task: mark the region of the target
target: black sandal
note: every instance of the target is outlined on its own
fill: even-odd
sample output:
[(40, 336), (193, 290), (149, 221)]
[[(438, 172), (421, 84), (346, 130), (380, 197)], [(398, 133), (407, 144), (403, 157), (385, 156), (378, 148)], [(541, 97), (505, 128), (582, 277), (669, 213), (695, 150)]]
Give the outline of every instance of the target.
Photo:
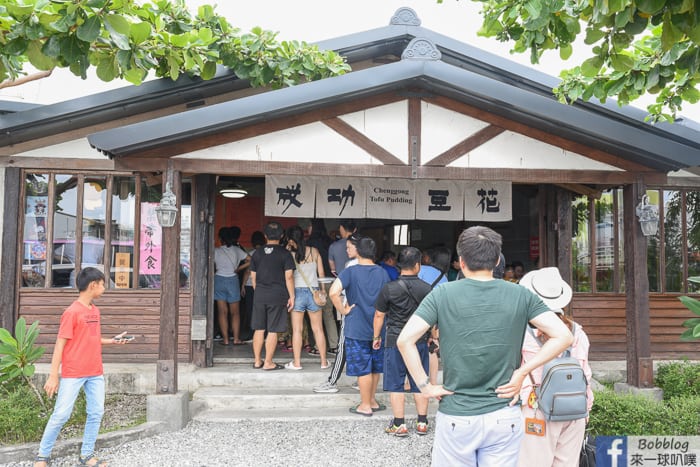
[[(84, 458), (81, 456), (79, 456), (79, 465), (83, 466), (100, 467), (107, 467), (107, 462), (103, 461), (98, 458), (93, 454), (90, 455)], [(89, 464), (87, 463), (94, 460), (96, 462), (93, 464)]]
[(37, 462), (45, 462), (48, 467), (50, 464), (50, 457), (38, 456), (36, 456), (34, 460), (35, 464)]
[(320, 351), (316, 348), (309, 349), (307, 353), (314, 355), (320, 355)]

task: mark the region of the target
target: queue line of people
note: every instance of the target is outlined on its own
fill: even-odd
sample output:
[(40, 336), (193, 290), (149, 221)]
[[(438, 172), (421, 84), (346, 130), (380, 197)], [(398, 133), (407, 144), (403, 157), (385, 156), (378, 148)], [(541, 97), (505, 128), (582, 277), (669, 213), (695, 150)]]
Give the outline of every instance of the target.
[[(579, 454), (587, 421), (547, 422), (547, 436), (535, 440), (523, 430), (523, 419), (532, 411), (537, 417), (537, 408), (528, 405), (532, 388), (524, 378), (532, 373), (536, 382), (542, 365), (570, 345), (590, 378), (587, 337), (562, 311), (572, 296), (555, 302), (534, 285), (531, 276), (548, 272), (549, 290), (571, 291), (570, 286), (549, 268), (521, 277), (519, 285), (507, 275), (510, 268), (500, 250), (501, 235), (483, 226), (464, 230), (457, 243), (460, 275), (449, 281), (453, 259), (447, 247), (424, 252), (405, 246), (398, 255), (383, 253), (375, 265), (376, 245), (371, 238), (358, 236), (353, 221), (342, 221), (339, 240), (329, 245), (327, 259), (333, 282), (329, 291), (330, 301), (340, 317), (336, 359), (327, 380), (313, 390), (317, 392), (337, 392), (337, 382), (344, 365), (348, 376), (356, 377), (361, 399), (349, 411), (367, 418), (385, 408), (375, 396), (382, 373), (384, 392), (389, 392), (393, 416), (386, 432), (399, 438), (410, 434), (404, 411), (405, 391), (415, 394), (417, 419), (414, 430), (419, 436), (428, 432), (427, 401), (431, 396), (439, 400), (432, 465), (566, 465)], [(303, 316), (308, 312), (322, 367), (330, 367), (326, 349), (326, 337), (323, 331), (322, 308), (311, 300), (311, 292), (327, 274), (320, 249), (305, 242), (303, 229), (295, 225), (286, 232), (286, 259), (279, 264), (285, 272), (278, 284), (281, 299), (286, 288), (287, 302), (273, 309), (253, 304), (255, 368), (300, 370)], [(282, 310), (291, 312), (294, 359), (283, 366), (272, 361), (277, 335), (283, 327), (280, 319), (260, 320), (261, 313), (283, 316)], [(249, 265), (255, 288), (264, 263), (254, 256)], [(524, 326), (532, 326), (544, 345), (532, 345)], [(437, 382), (437, 355), (443, 359), (443, 385)], [(261, 358), (262, 336), (267, 332), (265, 360)], [(510, 428), (506, 434), (499, 429), (507, 421)], [(571, 329), (577, 329), (576, 339), (572, 339)], [(593, 397), (589, 390), (589, 409)]]

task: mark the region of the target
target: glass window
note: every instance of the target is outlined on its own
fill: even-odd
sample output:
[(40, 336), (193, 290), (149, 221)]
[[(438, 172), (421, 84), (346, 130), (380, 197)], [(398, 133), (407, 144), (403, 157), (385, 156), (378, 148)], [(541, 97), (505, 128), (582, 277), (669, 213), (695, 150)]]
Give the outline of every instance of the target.
[(180, 287), (184, 288), (188, 288), (190, 284), (190, 265), (191, 243), (191, 196), (192, 186), (190, 180), (185, 180), (182, 184), (182, 196), (180, 215), (181, 222), (180, 243)]
[(135, 220), (136, 214), (136, 177), (115, 177), (113, 183), (111, 221), (110, 225), (111, 245), (111, 268), (110, 274), (114, 288), (133, 288), (134, 260)]
[(624, 238), (624, 197), (622, 189), (616, 190), (618, 203), (617, 208), (617, 217), (618, 223), (617, 228), (618, 250), (618, 259), (619, 257), (617, 268), (618, 268), (619, 284), (619, 292), (625, 292), (625, 257), (624, 253), (625, 249)]
[[(687, 252), (688, 258), (688, 277), (696, 277), (700, 282), (700, 191), (688, 191), (686, 194), (686, 219), (688, 246)], [(700, 283), (688, 281), (688, 292), (693, 293), (700, 293)]]
[(393, 225), (393, 245), (410, 245), (409, 224), (401, 224), (399, 225)]
[(33, 174), (29, 173), (25, 178), (25, 196), (22, 262), (22, 287), (44, 287), (45, 283), (47, 252), (47, 234), (48, 198), (49, 174)]
[(75, 278), (76, 251), (77, 215), (77, 189), (78, 177), (74, 175), (56, 174), (54, 183), (55, 191), (53, 203), (55, 207), (53, 219), (53, 258), (51, 287), (73, 287)]
[(609, 292), (613, 291), (614, 285), (615, 255), (615, 244), (616, 240), (614, 218), (614, 208), (613, 197), (616, 190), (610, 190), (603, 193), (600, 198), (595, 200), (596, 234), (595, 232), (596, 252), (596, 291), (602, 291)]
[(591, 273), (590, 269), (591, 261), (591, 249), (589, 235), (589, 215), (588, 200), (587, 196), (576, 196), (572, 203), (573, 234), (572, 245), (572, 267), (573, 271), (572, 280), (572, 287), (575, 292), (591, 292)]
[(96, 177), (85, 177), (83, 188), (82, 229), (82, 255), (81, 268), (88, 267), (94, 267), (101, 270), (104, 274), (104, 242), (106, 230), (106, 201), (107, 197), (106, 182), (106, 176)]
[[(682, 192), (678, 191), (663, 191), (664, 233), (664, 246), (665, 286), (664, 291), (669, 292), (679, 292), (683, 290), (683, 257), (682, 252), (683, 244), (682, 203)], [(659, 234), (657, 232), (657, 236), (650, 238), (650, 243), (658, 238)], [(654, 203), (659, 202), (650, 196), (650, 203)], [(658, 193), (656, 190), (647, 194)]]

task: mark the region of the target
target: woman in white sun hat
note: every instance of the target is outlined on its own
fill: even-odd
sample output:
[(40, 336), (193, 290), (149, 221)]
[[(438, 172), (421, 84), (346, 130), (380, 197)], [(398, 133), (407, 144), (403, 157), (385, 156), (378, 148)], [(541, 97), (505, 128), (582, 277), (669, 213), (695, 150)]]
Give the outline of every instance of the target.
[[(522, 440), (519, 458), (519, 467), (543, 467), (550, 466), (567, 467), (578, 465), (580, 453), (584, 439), (587, 418), (568, 421), (546, 421), (542, 411), (536, 408), (535, 398), (530, 396), (533, 390), (531, 379), (526, 378), (523, 383), (520, 396), (524, 418), (534, 418), (544, 423), (544, 436), (526, 432)], [(592, 374), (588, 360), (589, 340), (582, 327), (566, 316), (563, 309), (570, 303), (572, 296), (572, 289), (562, 278), (557, 267), (549, 267), (529, 272), (518, 282), (539, 296), (550, 309), (555, 312), (573, 333), (574, 341), (571, 347), (571, 356), (579, 361), (589, 382)], [(525, 332), (522, 354), (524, 362), (530, 359), (539, 351), (541, 344), (534, 340), (546, 341), (546, 337), (535, 328), (533, 333)], [(542, 366), (531, 373), (536, 384), (541, 384)], [(593, 394), (589, 383), (587, 392), (588, 412), (593, 404)]]

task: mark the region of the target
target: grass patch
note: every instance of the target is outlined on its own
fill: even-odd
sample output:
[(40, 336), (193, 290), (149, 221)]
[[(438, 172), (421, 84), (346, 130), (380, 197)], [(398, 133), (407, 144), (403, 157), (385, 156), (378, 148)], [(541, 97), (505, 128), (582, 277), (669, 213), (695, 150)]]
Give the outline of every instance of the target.
[[(5, 384), (0, 387), (0, 445), (20, 444), (40, 441), (45, 426), (52, 411), (55, 398), (49, 401), (50, 407), (48, 413), (43, 412), (35, 397), (31, 392), (29, 388), (23, 385), (12, 386)], [(145, 396), (141, 395), (117, 394), (110, 394), (105, 397), (105, 414), (103, 418), (100, 433), (115, 431), (136, 426), (146, 421)], [(86, 415), (84, 393), (81, 391), (74, 408), (72, 416), (62, 429), (59, 439), (65, 439), (82, 436)]]

